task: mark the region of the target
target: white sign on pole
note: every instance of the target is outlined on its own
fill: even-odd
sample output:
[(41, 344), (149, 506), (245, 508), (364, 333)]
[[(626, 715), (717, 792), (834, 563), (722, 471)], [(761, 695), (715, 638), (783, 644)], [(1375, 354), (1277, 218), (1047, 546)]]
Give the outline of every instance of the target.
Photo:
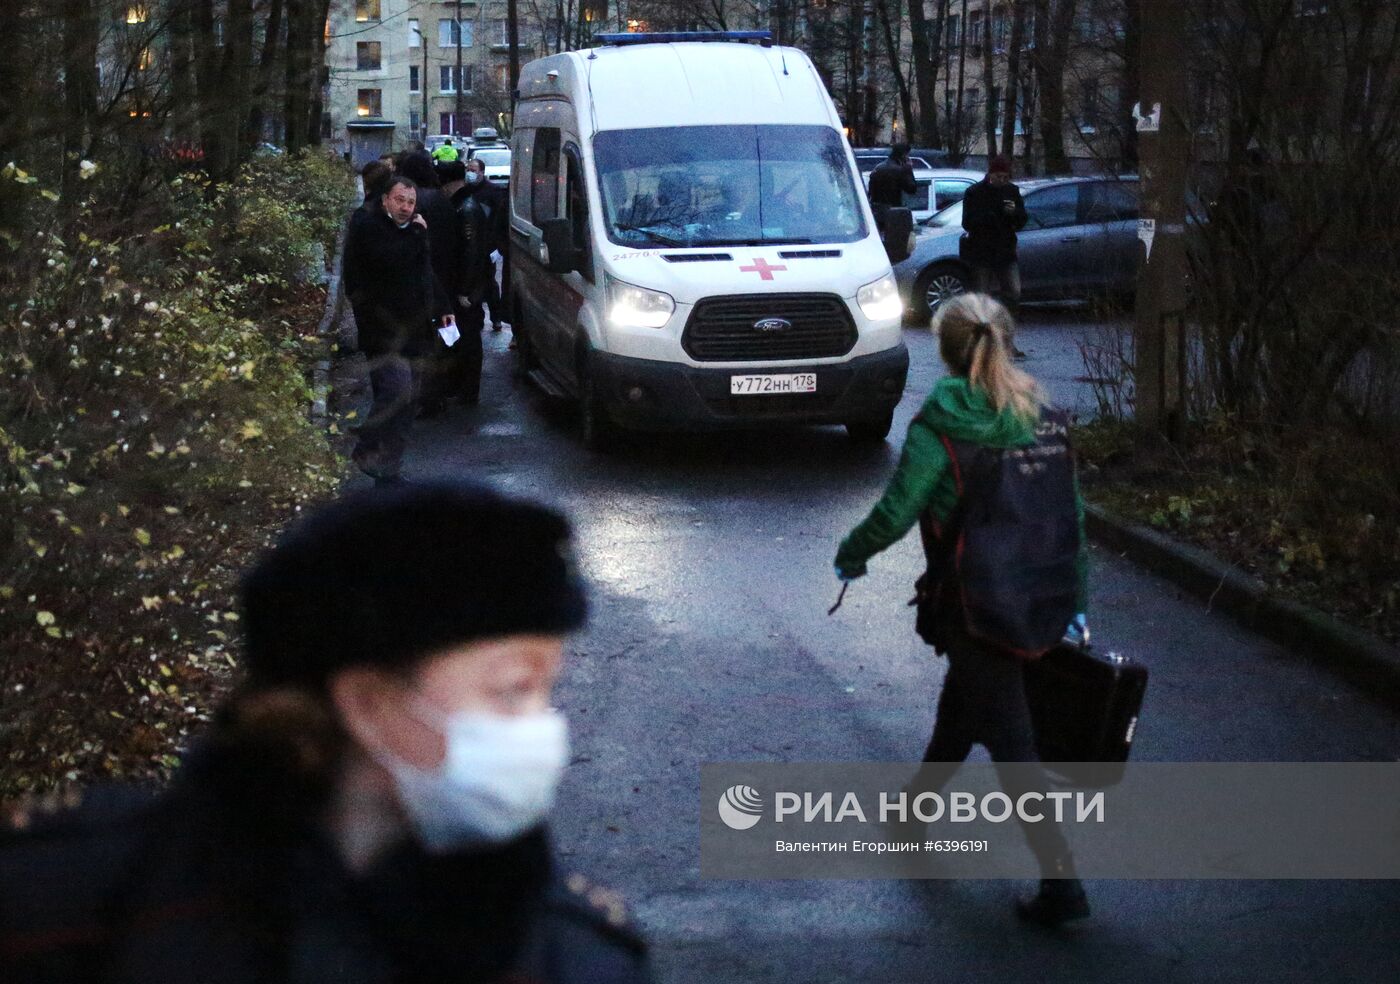
[(1141, 132), (1156, 132), (1160, 130), (1161, 102), (1153, 103), (1151, 113), (1143, 114), (1142, 102), (1134, 105), (1133, 114), (1136, 121), (1136, 131)]
[(1146, 250), (1146, 257), (1149, 261), (1156, 230), (1156, 219), (1140, 218), (1138, 228), (1138, 238), (1145, 244)]

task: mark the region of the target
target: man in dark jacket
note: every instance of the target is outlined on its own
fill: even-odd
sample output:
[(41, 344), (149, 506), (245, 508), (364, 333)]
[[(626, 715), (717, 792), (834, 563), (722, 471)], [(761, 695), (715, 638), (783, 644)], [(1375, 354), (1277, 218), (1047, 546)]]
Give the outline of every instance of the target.
[(868, 192), (872, 206), (899, 207), (904, 206), (904, 197), (918, 191), (912, 164), (909, 160), (909, 146), (906, 142), (892, 145), (890, 156), (871, 173)]
[(22, 808), (0, 825), (0, 978), (8, 984), (421, 984), (454, 982), (558, 984), (646, 984), (645, 949), (616, 894), (558, 869), (546, 827), (555, 789), (569, 761), (566, 721), (549, 705), (566, 634), (582, 625), (587, 604), (571, 562), (568, 524), (549, 510), (460, 483), (442, 483), (354, 493), (308, 518), (257, 564), (243, 586), (247, 680), (221, 711), (202, 748), (182, 766), (171, 789), (156, 798), (133, 790), (97, 792), (85, 803), (55, 802), (51, 811)]
[(360, 349), (368, 358), (373, 399), (372, 412), (361, 427), (352, 458), (361, 469), (381, 484), (398, 483), (408, 431), (417, 412), (420, 364), (436, 343), (435, 323), (440, 322), (449, 336), (456, 334), (455, 315), (433, 272), (425, 222), (417, 212), (417, 187), (411, 180), (400, 176), (391, 180), (377, 210), (352, 218), (346, 245), (347, 266), (343, 267), (344, 286), (356, 319)]
[(442, 181), (442, 195), (447, 206), (457, 243), (451, 291), (451, 298), (463, 336), (447, 355), (446, 379), (450, 380), (450, 386), (469, 405), (479, 402), (483, 352), (481, 339), (482, 315), (480, 304), (473, 305), (469, 294), (473, 279), (473, 271), (480, 262), (472, 228), (464, 221), (460, 210), (463, 202), (470, 194), (466, 180), (467, 171), (464, 162), (459, 160), (440, 164), (439, 171)]
[[(462, 248), (461, 229), (449, 197), (440, 187), (442, 175), (426, 153), (408, 153), (400, 161), (398, 173), (413, 180), (418, 186), (417, 212), (426, 223), (432, 266), (439, 288), (450, 303), (459, 285)], [(458, 363), (461, 358), (461, 341), (449, 347), (439, 339), (435, 341), (425, 362), (420, 416), (432, 416), (442, 412), (449, 397), (462, 392)], [(441, 165), (443, 169), (462, 166), (458, 161)], [(460, 329), (462, 322), (459, 310), (456, 314)]]
[(484, 304), (491, 304), (493, 320), (500, 321), (500, 298), (493, 255), (502, 249), (504, 241), (504, 224), (507, 220), (507, 195), (487, 182), (481, 161), (473, 159), (466, 162), (462, 183), (451, 193), (451, 201), (457, 212), (463, 240), (461, 276), (457, 301), (463, 313), (463, 332), (468, 335), (481, 330), (485, 323)]
[[(990, 160), (986, 177), (968, 189), (963, 202), (963, 227), (965, 231), (960, 243), (960, 256), (972, 269), (972, 291), (990, 294), (1002, 302), (1015, 318), (1017, 313), (1021, 287), (1017, 253), (1017, 234), (1026, 224), (1028, 217), (1020, 190), (1011, 180), (1011, 164), (1005, 156), (997, 155)], [(1025, 355), (1016, 349), (1015, 355), (1021, 359)]]
[(492, 183), (487, 179), (484, 163), (478, 158), (471, 158), (466, 162), (468, 187), (472, 189), (472, 195), (481, 206), (486, 217), (488, 256), (491, 266), (485, 285), (484, 303), (489, 308), (493, 332), (499, 332), (503, 328), (505, 310), (497, 277), (497, 261), (505, 255), (509, 228), (508, 209), (509, 196), (506, 190)]

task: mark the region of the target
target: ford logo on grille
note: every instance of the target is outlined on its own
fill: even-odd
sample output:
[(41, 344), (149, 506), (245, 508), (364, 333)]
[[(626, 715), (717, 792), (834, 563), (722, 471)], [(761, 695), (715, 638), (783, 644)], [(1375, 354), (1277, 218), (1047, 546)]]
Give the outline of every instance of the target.
[(766, 334), (775, 334), (790, 331), (793, 326), (791, 322), (781, 318), (772, 317), (760, 319), (754, 323), (753, 328), (758, 332)]

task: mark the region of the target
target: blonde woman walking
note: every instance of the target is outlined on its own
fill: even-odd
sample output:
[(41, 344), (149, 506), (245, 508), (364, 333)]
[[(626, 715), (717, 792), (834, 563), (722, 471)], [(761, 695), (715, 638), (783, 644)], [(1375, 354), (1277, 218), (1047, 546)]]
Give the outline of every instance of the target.
[[(1083, 632), (1086, 591), (1083, 515), (1064, 416), (1046, 408), (1041, 387), (1011, 362), (1012, 319), (1005, 307), (985, 294), (965, 294), (942, 304), (932, 325), (950, 375), (939, 381), (910, 427), (897, 470), (873, 511), (842, 541), (834, 562), (842, 582), (864, 576), (868, 559), (900, 540), (918, 522), (929, 566), (919, 583), (917, 632), (950, 660), (932, 736), (922, 759), (928, 764), (910, 785), (911, 793), (938, 790), (979, 742), (988, 749), (1008, 794), (1047, 786), (1038, 761), (1023, 676), (1025, 661), (1037, 658), (1070, 628)], [(1089, 915), (1089, 906), (1059, 825), (1040, 822), (1021, 824), (1044, 875), (1037, 895), (1017, 902), (1022, 917), (1050, 927)]]

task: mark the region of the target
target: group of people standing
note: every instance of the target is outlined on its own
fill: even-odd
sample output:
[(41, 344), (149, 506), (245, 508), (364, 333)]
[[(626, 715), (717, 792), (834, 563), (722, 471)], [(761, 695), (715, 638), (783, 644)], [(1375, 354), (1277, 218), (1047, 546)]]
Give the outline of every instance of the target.
[(377, 485), (402, 482), (402, 460), (409, 430), (416, 416), (438, 413), (454, 396), (469, 406), (479, 402), (482, 359), (482, 336), (488, 307), (494, 332), (505, 327), (496, 263), (507, 250), (507, 192), (487, 180), (480, 160), (433, 161), (425, 152), (417, 151), (368, 163), (362, 172), (365, 200), (350, 218), (344, 247), (343, 282), (357, 325), (359, 349), (367, 356), (373, 400), (369, 416), (360, 426), (352, 459)]

